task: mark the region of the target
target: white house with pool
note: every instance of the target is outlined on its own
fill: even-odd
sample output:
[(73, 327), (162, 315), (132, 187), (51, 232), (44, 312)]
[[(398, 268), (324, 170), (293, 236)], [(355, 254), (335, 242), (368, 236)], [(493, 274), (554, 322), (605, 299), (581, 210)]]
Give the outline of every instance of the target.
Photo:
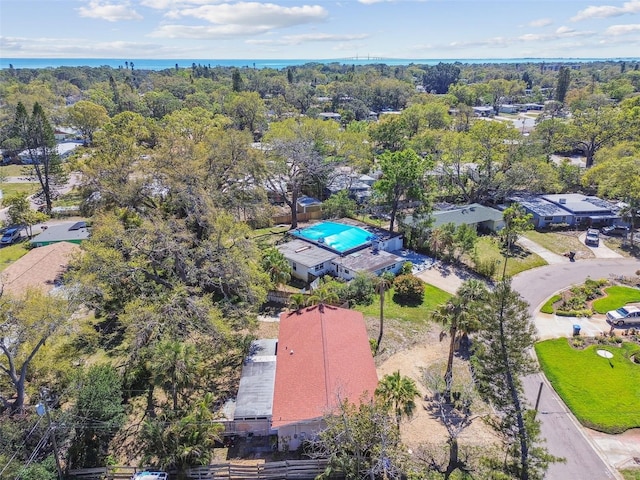
[(366, 272), (379, 276), (386, 271), (398, 273), (406, 259), (391, 252), (402, 250), (403, 244), (402, 235), (379, 229), (363, 228), (352, 224), (339, 222), (320, 222), (309, 227), (296, 229), (289, 232), (294, 239), (277, 247), (292, 267), (292, 276), (305, 282), (310, 282), (323, 275), (327, 274), (350, 281), (357, 273)]

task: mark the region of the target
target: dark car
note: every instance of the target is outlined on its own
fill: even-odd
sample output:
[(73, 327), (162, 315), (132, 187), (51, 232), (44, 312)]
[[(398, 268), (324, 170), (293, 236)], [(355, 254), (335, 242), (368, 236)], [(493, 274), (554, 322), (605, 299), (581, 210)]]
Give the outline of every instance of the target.
[(4, 231), (2, 236), (0, 239), (0, 245), (11, 245), (21, 237), (20, 231), (21, 229), (18, 227), (10, 227)]
[(613, 236), (619, 235), (620, 236), (625, 236), (628, 234), (629, 230), (630, 229), (626, 226), (620, 225), (616, 225), (612, 226), (608, 226), (601, 228), (601, 232), (606, 235)]

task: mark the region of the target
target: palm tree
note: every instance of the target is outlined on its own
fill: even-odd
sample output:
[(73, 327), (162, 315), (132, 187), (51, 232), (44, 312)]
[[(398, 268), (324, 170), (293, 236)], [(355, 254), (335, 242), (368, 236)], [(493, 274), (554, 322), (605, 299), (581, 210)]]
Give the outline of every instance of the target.
[(332, 287), (331, 283), (327, 282), (322, 282), (313, 292), (308, 299), (308, 305), (314, 305), (325, 304), (330, 305), (338, 303), (340, 300), (339, 296), (336, 290)]
[(381, 400), (383, 405), (388, 409), (394, 412), (398, 428), (400, 427), (400, 422), (403, 416), (410, 418), (415, 410), (416, 404), (414, 400), (419, 394), (415, 382), (410, 378), (405, 376), (401, 376), (399, 370), (391, 374), (385, 375), (379, 383), (374, 395)]
[(307, 295), (300, 293), (294, 293), (289, 298), (289, 308), (292, 310), (298, 311), (307, 305)]
[(282, 253), (275, 248), (268, 248), (265, 252), (262, 258), (262, 266), (265, 272), (269, 274), (271, 280), (276, 287), (282, 284), (288, 283), (291, 278), (291, 267)]
[(445, 232), (440, 228), (436, 228), (431, 231), (428, 241), (428, 245), (434, 257), (438, 257), (439, 252), (443, 249), (445, 242)]
[(443, 325), (448, 331), (450, 338), (450, 343), (445, 378), (446, 385), (444, 394), (448, 400), (451, 393), (453, 378), (453, 361), (456, 345), (460, 338), (464, 338), (470, 333), (478, 329), (478, 318), (479, 302), (487, 292), (486, 286), (482, 281), (475, 279), (470, 279), (462, 284), (454, 297), (434, 311), (432, 318)]
[(178, 394), (192, 384), (196, 376), (196, 372), (199, 361), (199, 357), (193, 345), (177, 341), (167, 340), (158, 344), (153, 355), (153, 364), (149, 367), (154, 373), (154, 383), (170, 393), (174, 411), (178, 410)]
[(392, 286), (393, 282), (389, 275), (386, 275), (387, 271), (385, 273), (378, 277), (376, 284), (376, 289), (380, 296), (380, 314), (379, 333), (376, 345), (375, 347), (374, 356), (378, 353), (383, 336), (384, 324), (384, 303), (386, 291)]

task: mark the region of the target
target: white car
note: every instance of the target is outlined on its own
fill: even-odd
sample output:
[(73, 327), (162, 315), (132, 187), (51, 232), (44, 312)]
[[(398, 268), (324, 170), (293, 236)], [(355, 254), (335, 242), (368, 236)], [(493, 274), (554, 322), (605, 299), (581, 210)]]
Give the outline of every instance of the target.
[(606, 316), (608, 321), (612, 324), (622, 326), (628, 323), (640, 323), (640, 308), (635, 306), (626, 306), (618, 309), (607, 312)]

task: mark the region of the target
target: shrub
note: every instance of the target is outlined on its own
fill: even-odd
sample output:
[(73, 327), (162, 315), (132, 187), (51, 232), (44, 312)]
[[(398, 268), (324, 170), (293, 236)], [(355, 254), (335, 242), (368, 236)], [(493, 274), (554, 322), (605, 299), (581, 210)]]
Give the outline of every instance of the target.
[(348, 285), (344, 294), (347, 300), (359, 305), (369, 305), (373, 303), (375, 291), (374, 280), (370, 275), (362, 274), (357, 274), (353, 280)]
[(410, 303), (414, 303), (418, 304), (422, 302), (424, 291), (424, 282), (414, 275), (408, 274), (410, 275), (399, 275), (394, 282), (395, 296), (399, 302)]
[(412, 274), (413, 264), (411, 261), (408, 261), (404, 262), (399, 273), (399, 275), (407, 275)]
[(554, 309), (553, 304), (554, 304), (559, 301), (562, 297), (559, 295), (554, 295), (542, 306), (540, 311), (543, 313), (549, 314), (553, 314), (554, 313)]
[(475, 259), (475, 268), (478, 274), (482, 276), (490, 279), (494, 276), (496, 272), (498, 267), (499, 261), (492, 259), (487, 260), (483, 261), (484, 260)]
[(554, 313), (559, 316), (574, 317), (591, 317), (593, 314), (592, 310), (588, 309), (574, 309), (576, 310), (570, 309), (566, 310), (562, 309), (559, 309)]

